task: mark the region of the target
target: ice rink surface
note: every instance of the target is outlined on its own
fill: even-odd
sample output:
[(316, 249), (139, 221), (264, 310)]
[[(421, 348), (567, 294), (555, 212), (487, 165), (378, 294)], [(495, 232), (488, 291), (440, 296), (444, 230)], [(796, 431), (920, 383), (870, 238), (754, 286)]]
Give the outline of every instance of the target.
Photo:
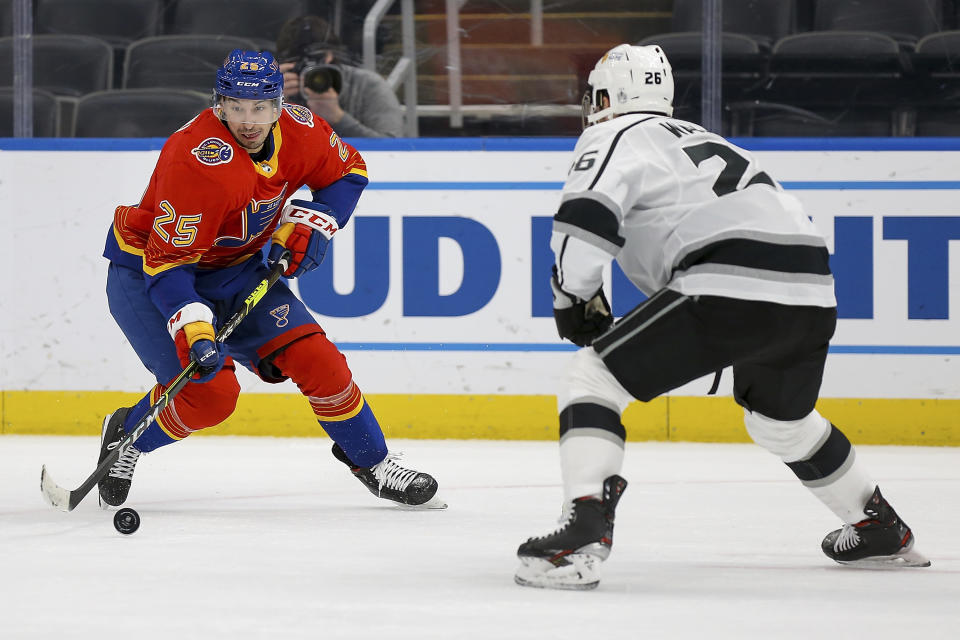
[(614, 548), (598, 590), (586, 592), (543, 591), (514, 585), (515, 547), (527, 537), (552, 531), (561, 505), (556, 442), (392, 441), (391, 449), (405, 451), (403, 462), (436, 475), (449, 510), (424, 512), (401, 510), (373, 497), (330, 455), (328, 439), (194, 437), (141, 458), (128, 505), (139, 511), (143, 525), (132, 537), (114, 531), (111, 512), (100, 511), (94, 491), (73, 513), (57, 512), (43, 502), (38, 488), (42, 463), (60, 484), (73, 489), (93, 471), (98, 445), (95, 438), (0, 436), (0, 637), (75, 639), (347, 638), (406, 639), (664, 639), (843, 638), (922, 640), (960, 638), (960, 448), (858, 447), (859, 455), (896, 509), (914, 529), (920, 549), (934, 564), (926, 569), (860, 570), (835, 565), (820, 553), (820, 538), (840, 523), (773, 456), (752, 445), (630, 443), (623, 473), (630, 483), (618, 508)]

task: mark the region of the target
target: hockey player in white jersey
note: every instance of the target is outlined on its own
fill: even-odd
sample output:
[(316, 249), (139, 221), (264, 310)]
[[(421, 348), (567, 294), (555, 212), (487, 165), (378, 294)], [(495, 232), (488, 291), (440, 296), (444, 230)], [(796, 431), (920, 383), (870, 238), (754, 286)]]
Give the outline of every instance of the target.
[[(563, 513), (557, 530), (519, 545), (516, 582), (525, 586), (576, 589), (591, 589), (599, 584), (599, 567), (611, 551), (615, 508), (627, 484), (620, 474), (626, 435), (620, 416), (632, 399), (647, 401), (704, 375), (732, 366), (734, 400), (743, 407), (746, 427), (753, 441), (776, 455), (844, 524), (822, 541), (824, 554), (841, 564), (927, 566), (930, 562), (915, 550), (912, 532), (886, 501), (859, 462), (846, 436), (815, 410), (828, 347), (836, 325), (836, 302), (826, 243), (799, 205), (746, 151), (695, 124), (672, 118), (673, 80), (670, 64), (660, 47), (623, 45), (611, 49), (589, 74), (589, 93), (584, 100), (586, 127), (577, 143), (552, 231), (554, 315), (559, 334), (582, 347), (573, 357), (559, 398), (560, 456), (564, 494)], [(615, 323), (602, 290), (602, 270), (613, 258), (648, 299)]]

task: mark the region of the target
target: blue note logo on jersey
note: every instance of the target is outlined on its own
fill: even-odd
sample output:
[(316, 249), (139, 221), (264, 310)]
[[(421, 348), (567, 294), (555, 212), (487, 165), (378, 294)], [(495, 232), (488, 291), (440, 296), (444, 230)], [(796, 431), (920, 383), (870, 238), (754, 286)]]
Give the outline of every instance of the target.
[(307, 108), (303, 106), (294, 104), (284, 104), (283, 107), (291, 116), (296, 121), (301, 124), (312, 128), (314, 125), (314, 117), (312, 112)]
[(253, 200), (246, 206), (244, 210), (230, 215), (220, 228), (226, 232), (217, 238), (213, 244), (222, 247), (241, 247), (252, 242), (268, 229), (272, 229), (274, 220), (286, 200), (287, 183), (286, 182), (278, 195), (261, 201)]
[(233, 148), (224, 141), (215, 137), (206, 139), (190, 152), (203, 164), (210, 165), (226, 164), (232, 160), (234, 153)]
[(270, 311), (269, 314), (277, 319), (276, 327), (281, 328), (287, 325), (289, 321), (288, 316), (290, 309), (290, 304), (284, 304)]

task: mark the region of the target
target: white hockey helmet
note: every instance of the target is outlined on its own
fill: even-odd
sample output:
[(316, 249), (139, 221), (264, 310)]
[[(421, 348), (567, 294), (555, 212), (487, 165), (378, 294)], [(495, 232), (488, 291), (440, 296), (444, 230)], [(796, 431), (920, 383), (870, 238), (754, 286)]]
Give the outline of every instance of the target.
[[(588, 78), (589, 89), (583, 100), (584, 115), (587, 126), (616, 115), (634, 112), (653, 112), (671, 116), (673, 112), (674, 83), (671, 65), (662, 49), (657, 45), (639, 46), (621, 44), (608, 51), (597, 63)], [(603, 96), (609, 97), (609, 106), (604, 109)]]

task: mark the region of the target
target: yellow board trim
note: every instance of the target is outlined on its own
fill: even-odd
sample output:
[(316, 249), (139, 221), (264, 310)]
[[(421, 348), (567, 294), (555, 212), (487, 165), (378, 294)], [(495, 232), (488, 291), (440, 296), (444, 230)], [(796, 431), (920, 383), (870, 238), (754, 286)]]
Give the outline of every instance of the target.
[[(553, 396), (364, 394), (389, 438), (454, 439), (557, 440), (556, 400)], [(826, 398), (818, 403), (819, 412), (839, 426), (854, 444), (960, 446), (960, 399), (840, 399)], [(85, 391), (1, 391), (0, 396), (0, 434), (98, 435), (103, 416), (119, 406), (132, 406), (143, 395), (132, 393)], [(646, 404), (637, 402), (629, 406), (623, 417), (629, 441), (749, 442), (742, 420), (742, 410), (728, 397), (662, 397)], [(200, 434), (290, 437), (324, 436), (306, 399), (296, 394), (267, 394), (241, 393), (236, 411), (227, 421)]]

